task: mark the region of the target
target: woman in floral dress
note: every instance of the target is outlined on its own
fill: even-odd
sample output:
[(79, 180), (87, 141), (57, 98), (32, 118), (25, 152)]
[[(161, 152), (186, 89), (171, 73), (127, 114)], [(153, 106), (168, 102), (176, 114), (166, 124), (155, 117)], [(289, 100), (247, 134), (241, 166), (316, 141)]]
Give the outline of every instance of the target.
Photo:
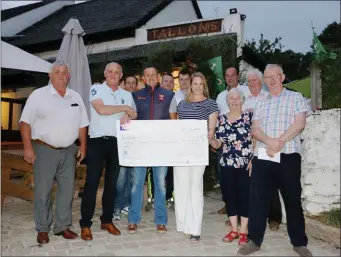
[[(214, 149), (222, 148), (222, 155), (220, 160), (221, 172), (221, 186), (222, 192), (227, 204), (227, 214), (230, 220), (232, 230), (222, 240), (226, 242), (231, 242), (235, 239), (239, 238), (239, 245), (244, 245), (247, 241), (248, 214), (249, 200), (249, 195), (251, 168), (251, 162), (253, 155), (253, 146), (251, 134), (251, 128), (252, 112), (247, 111), (243, 113), (242, 108), (245, 98), (242, 92), (237, 89), (231, 89), (227, 95), (227, 100), (230, 110), (227, 114), (220, 116), (217, 127), (216, 138), (211, 140), (210, 143)], [(238, 232), (238, 215), (241, 219), (241, 225)]]

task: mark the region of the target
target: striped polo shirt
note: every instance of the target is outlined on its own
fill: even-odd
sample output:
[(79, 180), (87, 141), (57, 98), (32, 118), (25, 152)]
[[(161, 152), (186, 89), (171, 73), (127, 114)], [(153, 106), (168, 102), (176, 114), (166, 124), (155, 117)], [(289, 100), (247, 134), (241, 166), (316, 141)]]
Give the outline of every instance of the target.
[(197, 102), (188, 102), (185, 100), (180, 101), (177, 108), (178, 118), (181, 119), (187, 119), (204, 120), (208, 120), (210, 114), (214, 113), (219, 111), (217, 103), (214, 100), (210, 99), (205, 99), (205, 100)]

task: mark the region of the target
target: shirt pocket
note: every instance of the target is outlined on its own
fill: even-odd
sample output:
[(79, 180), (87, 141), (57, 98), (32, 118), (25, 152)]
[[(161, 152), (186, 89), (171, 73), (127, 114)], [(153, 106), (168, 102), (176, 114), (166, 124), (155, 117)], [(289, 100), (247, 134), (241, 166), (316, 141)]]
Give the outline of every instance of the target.
[(76, 120), (80, 120), (81, 116), (81, 111), (80, 106), (68, 106), (70, 107), (66, 109), (67, 114), (66, 114), (71, 121)]

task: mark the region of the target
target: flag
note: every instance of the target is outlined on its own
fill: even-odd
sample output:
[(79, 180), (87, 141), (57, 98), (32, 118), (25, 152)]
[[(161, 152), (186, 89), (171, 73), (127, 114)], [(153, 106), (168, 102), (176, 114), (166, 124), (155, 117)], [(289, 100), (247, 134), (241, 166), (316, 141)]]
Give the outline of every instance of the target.
[(214, 85), (215, 93), (216, 95), (225, 90), (224, 75), (222, 62), (222, 58), (223, 57), (219, 56), (208, 60), (200, 64), (200, 67), (207, 67), (213, 71), (215, 78)]
[(315, 32), (313, 30), (313, 58), (317, 61), (319, 62), (325, 60), (326, 58), (335, 59), (336, 59), (337, 55), (336, 54), (331, 52), (327, 52), (322, 44), (318, 38)]

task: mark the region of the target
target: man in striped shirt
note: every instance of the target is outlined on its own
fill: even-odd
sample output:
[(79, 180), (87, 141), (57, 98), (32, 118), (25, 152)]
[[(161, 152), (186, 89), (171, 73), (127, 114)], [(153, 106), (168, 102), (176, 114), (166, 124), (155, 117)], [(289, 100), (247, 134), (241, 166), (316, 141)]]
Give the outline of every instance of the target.
[[(255, 108), (252, 125), (252, 134), (257, 141), (254, 153), (254, 158), (252, 164), (252, 176), (250, 188), (249, 229), (249, 242), (237, 251), (239, 255), (249, 255), (259, 250), (263, 240), (266, 228), (266, 224), (271, 196), (274, 188), (278, 187), (283, 198), (286, 208), (287, 224), (287, 228), (293, 250), (301, 256), (312, 256), (311, 252), (307, 249), (308, 239), (305, 232), (305, 223), (301, 200), (301, 173), (300, 134), (304, 130), (309, 109), (304, 98), (300, 93), (287, 90), (283, 87), (283, 83), (285, 76), (281, 67), (273, 64), (265, 67), (264, 78), (267, 85), (268, 85), (270, 94), (265, 101), (258, 102)], [(280, 162), (266, 160), (265, 156), (261, 155), (264, 150), (269, 157), (274, 157), (275, 154), (280, 154)]]

